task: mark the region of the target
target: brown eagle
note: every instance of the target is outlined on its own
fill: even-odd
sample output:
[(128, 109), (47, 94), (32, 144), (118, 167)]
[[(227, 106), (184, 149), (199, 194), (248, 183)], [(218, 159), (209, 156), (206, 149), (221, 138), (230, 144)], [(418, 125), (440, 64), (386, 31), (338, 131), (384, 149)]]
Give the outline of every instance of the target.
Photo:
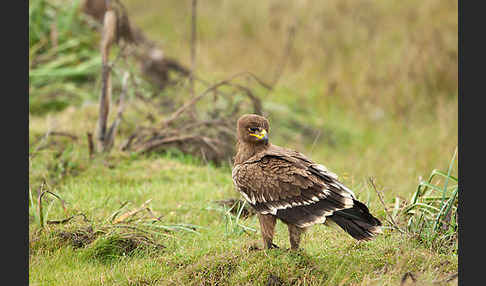
[(269, 124), (267, 119), (261, 116), (253, 114), (242, 115), (237, 124), (237, 151), (232, 172), (232, 178), (235, 186), (245, 199), (257, 212), (260, 224), (263, 241), (265, 248), (278, 248), (273, 242), (274, 230), (277, 218), (284, 222), (288, 227), (290, 244), (292, 250), (298, 249), (301, 235), (308, 226), (325, 223), (327, 219), (333, 221), (354, 238), (358, 240), (371, 240), (375, 234), (381, 233), (381, 222), (371, 215), (367, 207), (357, 200), (353, 192), (339, 181), (337, 175), (331, 172), (324, 166), (313, 162), (301, 153), (280, 147), (268, 142)]

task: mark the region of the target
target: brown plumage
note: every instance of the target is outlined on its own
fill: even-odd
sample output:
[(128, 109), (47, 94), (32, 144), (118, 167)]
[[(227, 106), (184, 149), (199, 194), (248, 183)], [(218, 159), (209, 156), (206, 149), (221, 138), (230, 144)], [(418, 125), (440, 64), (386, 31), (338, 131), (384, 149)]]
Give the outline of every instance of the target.
[(298, 249), (301, 235), (308, 226), (325, 223), (327, 219), (333, 221), (353, 237), (358, 240), (371, 240), (375, 234), (381, 233), (381, 222), (370, 214), (368, 208), (362, 203), (356, 200), (354, 193), (340, 182), (337, 176), (322, 165), (314, 163), (301, 153), (277, 146), (268, 142), (269, 123), (267, 119), (259, 115), (249, 114), (241, 117), (237, 124), (237, 152), (232, 173), (233, 182), (236, 188), (250, 205), (257, 211), (260, 224), (263, 241), (265, 248), (272, 248), (277, 247), (273, 242), (274, 230), (277, 218), (284, 222), (288, 226), (291, 249)]

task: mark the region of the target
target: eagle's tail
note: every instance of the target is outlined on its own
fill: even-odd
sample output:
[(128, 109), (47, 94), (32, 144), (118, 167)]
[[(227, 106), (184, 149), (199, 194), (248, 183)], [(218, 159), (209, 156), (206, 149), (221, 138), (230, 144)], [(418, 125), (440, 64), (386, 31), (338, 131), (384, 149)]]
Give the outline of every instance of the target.
[(351, 208), (337, 211), (327, 218), (333, 221), (354, 238), (358, 240), (370, 240), (377, 234), (382, 233), (381, 222), (376, 218), (371, 215), (367, 207), (362, 203), (356, 200), (353, 200), (354, 206)]

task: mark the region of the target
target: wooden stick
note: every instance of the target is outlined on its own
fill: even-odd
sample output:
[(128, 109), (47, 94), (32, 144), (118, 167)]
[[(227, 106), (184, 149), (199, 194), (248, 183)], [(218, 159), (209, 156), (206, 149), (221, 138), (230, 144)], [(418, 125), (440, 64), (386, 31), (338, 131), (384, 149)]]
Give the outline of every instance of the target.
[(136, 209), (123, 214), (123, 215), (120, 216), (113, 221), (114, 224), (119, 223), (123, 221), (129, 217), (134, 215), (143, 210), (146, 209), (146, 205), (150, 202), (151, 202), (152, 199), (149, 199), (141, 205), (142, 206)]
[(190, 107), (197, 103), (199, 100), (208, 94), (212, 91), (216, 90), (219, 87), (227, 84), (232, 80), (243, 75), (249, 75), (253, 77), (261, 84), (265, 87), (271, 89), (269, 86), (263, 83), (259, 82), (259, 81), (252, 73), (248, 72), (241, 72), (236, 74), (209, 87), (203, 92), (199, 95), (192, 98), (192, 99), (177, 110), (167, 119), (163, 122), (162, 126), (163, 128), (167, 126), (171, 123), (176, 119)]
[(66, 223), (70, 221), (74, 218), (80, 216), (82, 216), (83, 217), (85, 222), (89, 222), (85, 214), (81, 213), (74, 215), (70, 217), (60, 220), (49, 220), (48, 219), (47, 224), (62, 224)]
[(190, 83), (191, 95), (193, 98), (195, 94), (194, 85), (194, 78), (196, 63), (196, 30), (197, 8), (197, 0), (192, 0), (192, 4), (191, 31), (191, 47), (190, 45), (191, 53), (191, 64)]
[(63, 136), (71, 138), (72, 140), (76, 140), (79, 138), (75, 135), (71, 134), (67, 132), (57, 131), (53, 131), (49, 134), (52, 136)]
[(400, 229), (393, 218), (389, 213), (385, 203), (380, 193), (377, 189), (374, 183), (373, 177), (372, 179), (370, 176), (369, 180), (375, 191), (377, 193), (380, 200), (383, 206), (386, 213), (391, 220), (392, 226), (401, 232), (401, 233), (405, 233), (404, 231)]
[(118, 126), (121, 121), (123, 112), (125, 108), (127, 90), (129, 74), (127, 71), (124, 74), (122, 82), (122, 90), (120, 96), (117, 114), (115, 119), (111, 126), (106, 135), (105, 144), (105, 148), (107, 152), (112, 147), (114, 143), (114, 139), (116, 132)]
[(99, 106), (99, 115), (97, 127), (97, 132), (98, 152), (105, 152), (106, 141), (107, 121), (110, 107), (111, 95), (111, 68), (108, 63), (109, 51), (116, 37), (116, 28), (117, 22), (116, 13), (112, 10), (106, 10), (104, 18), (102, 36), (100, 50), (102, 57), (102, 87)]
[(94, 148), (93, 137), (91, 132), (87, 132), (87, 137), (89, 149), (89, 158), (91, 159), (93, 157), (94, 153)]

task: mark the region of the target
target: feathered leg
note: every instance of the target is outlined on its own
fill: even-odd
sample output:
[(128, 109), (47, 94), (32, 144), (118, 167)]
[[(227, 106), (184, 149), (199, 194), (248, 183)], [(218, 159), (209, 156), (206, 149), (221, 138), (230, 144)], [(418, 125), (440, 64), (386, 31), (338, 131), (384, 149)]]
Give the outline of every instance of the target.
[(297, 226), (292, 224), (288, 224), (289, 238), (291, 246), (291, 250), (298, 250), (301, 238), (302, 233), (306, 232), (305, 231), (305, 228), (301, 228)]
[(273, 240), (274, 232), (276, 221), (276, 217), (272, 215), (266, 214), (267, 215), (259, 214), (258, 215), (258, 216), (260, 224), (264, 247), (267, 249), (276, 248), (278, 248), (278, 246), (274, 244), (273, 245)]

